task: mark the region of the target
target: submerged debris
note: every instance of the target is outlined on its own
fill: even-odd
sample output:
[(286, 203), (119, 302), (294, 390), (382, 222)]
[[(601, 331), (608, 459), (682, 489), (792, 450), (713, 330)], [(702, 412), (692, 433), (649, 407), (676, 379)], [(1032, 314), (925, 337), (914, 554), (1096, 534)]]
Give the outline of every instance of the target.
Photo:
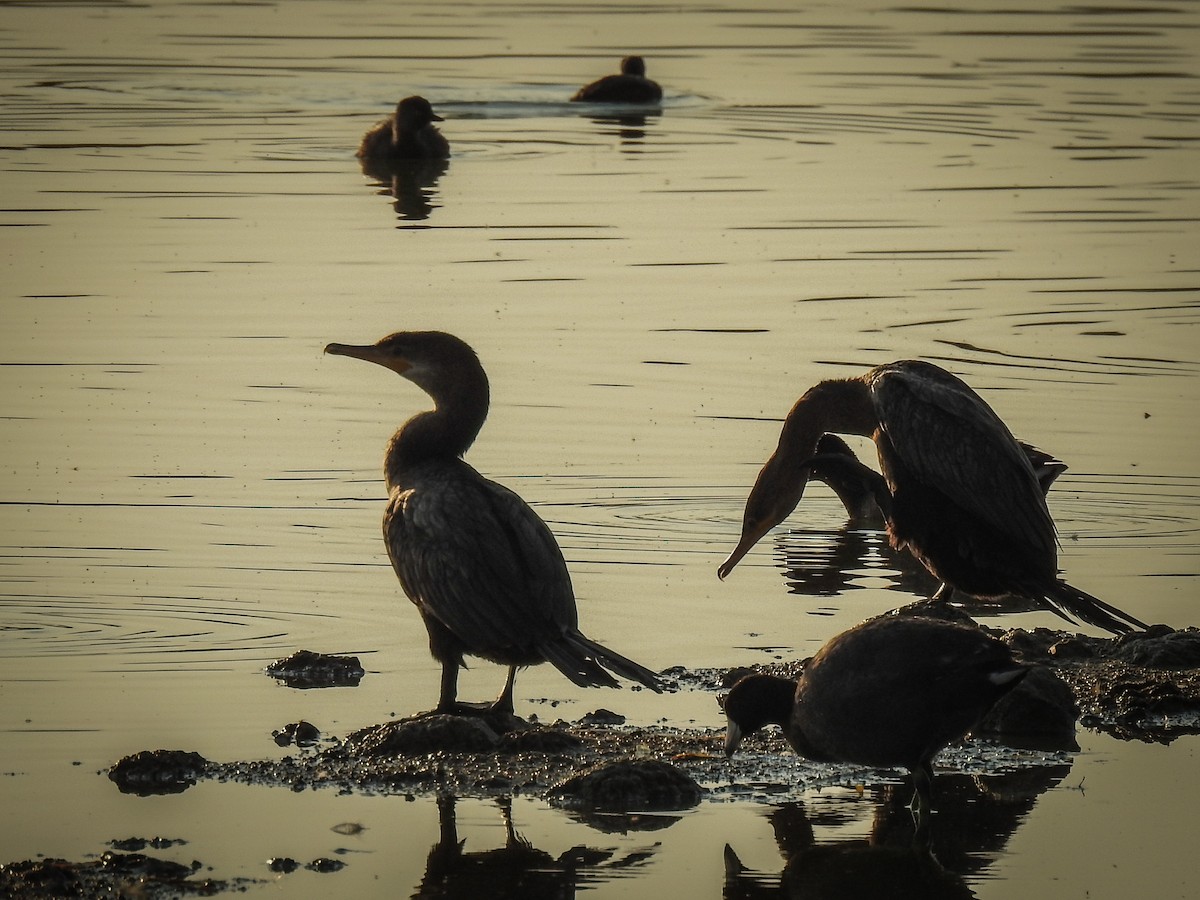
[(327, 655), (307, 650), (299, 650), (288, 657), (277, 660), (265, 667), (264, 671), (290, 687), (301, 689), (347, 686), (357, 686), (366, 673), (356, 656)]
[(589, 726), (602, 725), (621, 725), (625, 724), (626, 720), (624, 716), (604, 708), (600, 708), (583, 716), (580, 720), (580, 724)]
[(298, 722), (289, 724), (280, 729), (273, 731), (272, 735), (277, 745), (283, 747), (294, 745), (301, 748), (313, 747), (322, 738), (319, 729), (307, 721), (302, 720)]
[(191, 786), (206, 773), (209, 763), (201, 754), (189, 751), (160, 749), (152, 751), (142, 751), (123, 758), (110, 768), (108, 776), (122, 792), (145, 796), (159, 794), (179, 793)]
[(193, 880), (192, 876), (203, 867), (198, 861), (188, 865), (135, 853), (119, 853), (108, 851), (95, 860), (75, 862), (59, 859), (26, 860), (0, 866), (0, 896), (28, 898), (99, 897), (162, 898), (198, 895), (208, 896), (255, 883), (247, 879), (223, 880), (208, 878)]
[(345, 862), (324, 857), (320, 857), (305, 865), (305, 869), (309, 871), (326, 874), (339, 871), (346, 866)]
[(116, 839), (109, 841), (109, 846), (116, 850), (130, 852), (143, 850), (147, 847), (158, 849), (165, 849), (177, 845), (182, 845), (188, 842), (184, 839), (172, 839), (159, 837), (149, 838), (131, 837), (124, 839)]

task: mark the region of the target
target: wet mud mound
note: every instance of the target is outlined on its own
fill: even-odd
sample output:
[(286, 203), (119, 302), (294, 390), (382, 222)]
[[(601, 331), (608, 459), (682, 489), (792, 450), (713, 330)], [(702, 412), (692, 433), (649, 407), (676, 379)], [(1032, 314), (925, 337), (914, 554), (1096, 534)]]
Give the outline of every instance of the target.
[(142, 854), (108, 851), (97, 859), (83, 862), (71, 862), (61, 859), (28, 860), (0, 866), (0, 896), (27, 898), (146, 898), (150, 900), (179, 897), (208, 896), (243, 887), (250, 882), (244, 880), (228, 881), (196, 876), (204, 866), (198, 862), (187, 865)]
[(1073, 690), (1080, 712), (1080, 724), (1124, 740), (1167, 743), (1182, 735), (1200, 733), (1200, 630), (1193, 628), (1177, 630), (1159, 624), (1141, 632), (1110, 638), (1094, 638), (1043, 629), (1007, 632), (1003, 638), (1027, 660), (1046, 665)]
[[(704, 796), (732, 799), (779, 797), (824, 784), (851, 783), (866, 773), (843, 766), (823, 766), (796, 757), (773, 729), (754, 738), (731, 761), (724, 758), (722, 728), (632, 727), (617, 713), (604, 709), (589, 713), (576, 722), (542, 723), (484, 709), (475, 715), (420, 715), (362, 729), (343, 738), (324, 737), (311, 725), (313, 741), (295, 744), (297, 753), (279, 759), (218, 763), (184, 751), (144, 751), (121, 760), (108, 774), (125, 791), (148, 793), (179, 791), (203, 778), (303, 789), (325, 787), (346, 791), (491, 797), (531, 794), (571, 808), (611, 813), (688, 808)], [(1180, 734), (1200, 732), (1200, 632), (1159, 627), (1115, 638), (1093, 638), (1048, 629), (996, 631), (1034, 670), (977, 729), (977, 738), (948, 748), (938, 759), (939, 768), (991, 772), (1062, 763), (1074, 749), (1077, 723), (1128, 739), (1167, 741)], [(667, 689), (710, 691), (718, 704), (725, 689), (752, 670), (796, 677), (804, 662), (747, 669), (672, 669), (662, 674)]]

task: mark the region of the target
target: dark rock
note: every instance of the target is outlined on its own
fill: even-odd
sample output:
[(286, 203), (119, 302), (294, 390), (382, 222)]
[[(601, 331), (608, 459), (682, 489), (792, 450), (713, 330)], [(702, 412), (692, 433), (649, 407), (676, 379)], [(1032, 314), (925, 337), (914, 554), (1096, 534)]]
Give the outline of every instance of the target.
[(586, 726), (604, 726), (621, 725), (625, 723), (626, 719), (624, 716), (603, 708), (585, 714), (580, 720), (580, 724)]
[(1071, 635), (1057, 641), (1048, 648), (1047, 654), (1056, 662), (1084, 661), (1096, 658), (1098, 652), (1101, 648), (1097, 646), (1096, 639), (1091, 639), (1078, 635)]
[(159, 880), (178, 880), (190, 876), (194, 870), (190, 866), (137, 853), (120, 853), (108, 851), (101, 855), (99, 862), (102, 869), (111, 872)]
[(1026, 748), (1077, 750), (1075, 726), (1079, 713), (1074, 691), (1048, 667), (1035, 664), (1017, 687), (999, 701), (977, 727), (974, 733), (994, 737), (1009, 745)]
[(299, 864), (295, 859), (288, 857), (275, 857), (268, 860), (268, 867), (273, 872), (284, 874), (288, 874), (295, 871), (299, 868)]
[(1012, 629), (1003, 633), (1000, 639), (1005, 644), (1018, 656), (1028, 661), (1038, 660), (1045, 657), (1052, 642), (1041, 638), (1037, 630), (1031, 631), (1023, 629)]
[(276, 744), (282, 748), (294, 744), (298, 747), (305, 748), (314, 746), (320, 739), (320, 731), (313, 724), (303, 721), (290, 724), (281, 729), (271, 732)]
[(348, 686), (357, 686), (366, 673), (357, 657), (328, 655), (300, 649), (289, 657), (277, 660), (265, 667), (265, 672), (293, 688), (302, 689)]
[(131, 793), (143, 796), (157, 794), (180, 793), (196, 783), (197, 779), (203, 775), (209, 763), (200, 754), (187, 751), (161, 750), (142, 751), (123, 758), (109, 770), (108, 776), (123, 793)]
[(1181, 735), (1200, 733), (1200, 669), (1168, 669), (1132, 665), (1116, 659), (1107, 659), (1083, 666), (1063, 667), (1060, 675), (1074, 687), (1083, 715), (1081, 721), (1085, 726), (1101, 730), (1120, 738), (1167, 743)]
[(462, 753), (488, 753), (495, 749), (501, 738), (482, 718), (471, 716), (443, 715), (429, 715), (370, 727), (351, 734), (345, 742), (349, 752), (366, 756), (417, 756), (439, 752)]
[(307, 870), (320, 873), (331, 873), (339, 871), (346, 866), (345, 862), (322, 857), (314, 860), (305, 866)]
[(531, 730), (511, 732), (502, 736), (499, 747), (500, 752), (514, 754), (534, 752), (539, 753), (559, 754), (572, 752), (584, 746), (584, 740), (568, 731), (555, 728), (536, 728)]
[(550, 790), (550, 801), (562, 806), (621, 812), (632, 810), (673, 810), (690, 808), (699, 802), (703, 791), (692, 778), (675, 766), (665, 762), (647, 759), (608, 763), (563, 781)]
[(115, 839), (109, 842), (109, 846), (113, 849), (128, 852), (133, 852), (142, 850), (149, 846), (156, 849), (164, 849), (176, 845), (181, 845), (187, 842), (182, 839), (172, 839), (157, 837), (149, 839), (133, 837), (125, 839)]
[(1178, 631), (1163, 625), (1157, 625), (1144, 632), (1121, 636), (1115, 640), (1110, 656), (1133, 665), (1165, 669), (1180, 669), (1200, 667), (1200, 631), (1194, 628)]
[(214, 894), (235, 889), (245, 890), (248, 880), (220, 881), (213, 879), (189, 880), (202, 864), (194, 863), (190, 866), (137, 853), (125, 854), (107, 851), (99, 859), (73, 863), (62, 859), (29, 860), (0, 865), (0, 897), (29, 898), (159, 898)]
[(976, 627), (977, 623), (971, 616), (960, 608), (946, 601), (921, 600), (906, 605), (890, 612), (885, 615), (916, 617), (967, 625)]

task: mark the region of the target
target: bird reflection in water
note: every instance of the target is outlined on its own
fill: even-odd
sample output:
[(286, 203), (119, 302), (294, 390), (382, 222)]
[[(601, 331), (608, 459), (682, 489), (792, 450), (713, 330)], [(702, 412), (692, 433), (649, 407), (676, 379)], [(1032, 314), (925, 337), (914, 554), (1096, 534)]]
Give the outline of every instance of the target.
[(636, 153), (642, 152), (644, 143), (649, 133), (649, 126), (657, 123), (658, 115), (648, 116), (643, 113), (620, 113), (608, 115), (597, 115), (593, 112), (589, 112), (592, 123), (598, 126), (602, 135), (614, 135), (619, 140), (621, 152)]
[(810, 814), (800, 802), (774, 807), (767, 816), (786, 866), (780, 874), (753, 871), (743, 865), (732, 847), (725, 846), (724, 900), (756, 900), (770, 898), (806, 898), (810, 900), (868, 898), (944, 900), (974, 897), (966, 879), (982, 877), (1033, 808), (1039, 796), (1062, 781), (1071, 766), (1038, 766), (998, 775), (939, 774), (939, 805), (930, 828), (918, 835), (906, 803), (906, 793), (891, 785), (870, 792), (874, 809), (868, 837), (817, 842), (816, 836), (853, 824), (854, 816), (846, 814), (842, 803), (837, 810)]
[(449, 167), (449, 159), (397, 159), (363, 158), (360, 161), (363, 174), (372, 179), (380, 195), (394, 197), (393, 207), (399, 219), (406, 221), (422, 221), (428, 219), (433, 210), (441, 206), (437, 201), (437, 182)]
[(512, 822), (511, 797), (497, 800), (503, 817), (505, 832), (505, 846), (488, 850), (466, 852), (467, 840), (458, 837), (456, 818), (456, 798), (451, 795), (439, 795), (437, 801), (439, 816), (439, 839), (428, 854), (425, 875), (413, 896), (414, 900), (478, 900), (483, 897), (498, 900), (563, 900), (575, 896), (576, 886), (585, 879), (592, 882), (600, 871), (627, 870), (645, 862), (650, 853), (642, 851), (615, 860), (613, 851), (581, 846), (572, 847), (556, 857), (538, 849), (516, 832)]
[(882, 529), (847, 527), (833, 532), (814, 529), (793, 529), (776, 537), (785, 580), (791, 593), (819, 597), (836, 597), (857, 590), (880, 586), (880, 580), (886, 588), (922, 599), (927, 597), (938, 588), (939, 582), (910, 555), (891, 547)]

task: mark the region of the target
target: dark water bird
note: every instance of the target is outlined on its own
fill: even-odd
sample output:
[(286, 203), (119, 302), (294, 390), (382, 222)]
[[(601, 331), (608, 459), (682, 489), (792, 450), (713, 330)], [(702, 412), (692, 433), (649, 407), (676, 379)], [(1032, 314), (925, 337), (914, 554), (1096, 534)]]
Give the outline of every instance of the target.
[(944, 586), (934, 598), (943, 599), (951, 588), (977, 598), (997, 598), (1012, 594), (1036, 599), (1069, 621), (1073, 618), (1116, 633), (1147, 627), (1140, 620), (1058, 579), (1056, 533), (1034, 465), (994, 411), (958, 377), (928, 362), (904, 360), (873, 368), (858, 378), (822, 381), (807, 391), (787, 414), (776, 449), (761, 470), (746, 502), (740, 541), (717, 571), (724, 579), (757, 541), (795, 509), (803, 495), (820, 437), (827, 432), (863, 435), (874, 441), (883, 475), (868, 483), (884, 511), (890, 542), (897, 549), (907, 548)]
[(424, 97), (410, 96), (399, 101), (392, 116), (378, 123), (364, 135), (356, 155), (365, 159), (409, 160), (416, 159), (444, 159), (450, 156), (449, 143), (433, 123), (443, 121)]
[(659, 84), (645, 77), (645, 62), (641, 56), (628, 56), (621, 60), (621, 74), (606, 76), (579, 89), (571, 99), (572, 102), (646, 104), (658, 104), (662, 98), (662, 90)]
[(976, 628), (913, 616), (885, 616), (867, 621), (834, 637), (808, 661), (798, 681), (764, 674), (748, 675), (732, 687), (724, 703), (727, 722), (725, 753), (732, 756), (744, 737), (770, 724), (780, 725), (789, 744), (801, 755), (813, 761), (851, 763), (875, 767), (905, 766), (912, 774), (916, 793), (914, 807), (919, 821), (931, 804), (932, 758), (948, 744), (969, 732), (1005, 694), (1012, 690), (1029, 671), (1014, 659), (1007, 646)]
[[(876, 472), (863, 465), (849, 445), (836, 434), (826, 433), (820, 437), (814, 455), (810, 460), (809, 481), (817, 480), (831, 488), (845, 509), (851, 525), (881, 524), (884, 519), (879, 501), (880, 487), (886, 493), (886, 480)], [(1019, 439), (1018, 444), (1029, 460), (1044, 494), (1048, 492), (1054, 481), (1068, 468), (1066, 464), (1049, 454)]]
[(417, 607), (428, 629), (431, 653), (443, 666), (437, 713), (474, 712), (457, 701), (457, 675), (465, 653), (509, 666), (508, 679), (492, 710), (513, 712), (513, 686), (517, 668), (549, 661), (577, 686), (619, 686), (611, 672), (660, 691), (655, 673), (585, 637), (579, 629), (574, 594), (563, 555), (550, 529), (517, 494), (483, 476), (462, 459), (483, 425), (489, 409), (489, 381), (473, 349), (459, 338), (442, 332), (398, 332), (370, 345), (328, 344), (324, 352), (372, 362), (396, 372), (429, 394), (436, 408), (414, 415), (390, 439), (383, 466), (389, 498), (383, 525), (387, 552), (405, 593)]
[(827, 485), (835, 494), (844, 507), (850, 522), (856, 525), (878, 524), (883, 522), (882, 512), (876, 499), (875, 485), (870, 478), (862, 473), (860, 468), (849, 464), (839, 464), (842, 459), (859, 463), (858, 457), (847, 443), (836, 434), (826, 433), (819, 438), (809, 471), (809, 481), (816, 480)]

